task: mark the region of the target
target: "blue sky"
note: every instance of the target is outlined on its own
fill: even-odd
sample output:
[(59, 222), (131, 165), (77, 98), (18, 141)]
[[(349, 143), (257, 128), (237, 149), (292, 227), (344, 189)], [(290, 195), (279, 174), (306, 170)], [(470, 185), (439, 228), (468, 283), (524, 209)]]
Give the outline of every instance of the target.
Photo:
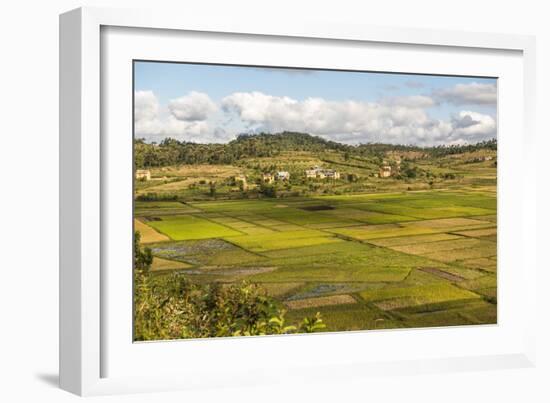
[(359, 72), (289, 69), (154, 62), (135, 62), (134, 73), (136, 136), (155, 142), (167, 137), (197, 142), (226, 142), (243, 132), (295, 130), (304, 131), (329, 139), (354, 144), (376, 141), (425, 145), (475, 142), (496, 136), (496, 79), (472, 77), (459, 77)]

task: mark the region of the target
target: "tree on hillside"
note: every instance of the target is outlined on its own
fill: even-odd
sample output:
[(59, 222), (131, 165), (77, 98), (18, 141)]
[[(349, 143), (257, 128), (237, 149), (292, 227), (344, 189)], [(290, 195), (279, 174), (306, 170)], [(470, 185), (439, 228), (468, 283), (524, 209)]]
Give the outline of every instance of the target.
[(209, 184), (209, 194), (211, 197), (215, 197), (216, 193), (216, 183), (214, 181), (210, 181)]
[(262, 182), (260, 185), (260, 193), (261, 193), (266, 197), (273, 198), (277, 197), (277, 191), (276, 186)]

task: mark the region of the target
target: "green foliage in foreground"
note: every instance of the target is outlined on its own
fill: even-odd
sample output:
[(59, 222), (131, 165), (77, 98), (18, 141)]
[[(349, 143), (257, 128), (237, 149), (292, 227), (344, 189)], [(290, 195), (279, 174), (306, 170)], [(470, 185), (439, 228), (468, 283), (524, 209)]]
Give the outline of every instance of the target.
[(150, 271), (152, 261), (151, 250), (140, 246), (140, 234), (136, 231), (134, 243), (134, 340), (139, 341), (150, 340), (236, 336), (301, 333), (316, 332), (326, 328), (319, 313), (305, 318), (297, 325), (287, 324), (285, 317), (285, 310), (279, 308), (275, 301), (266, 295), (265, 291), (257, 285), (246, 282), (238, 285), (224, 286), (215, 283), (207, 285), (193, 284), (180, 274), (176, 273), (169, 276), (153, 276)]

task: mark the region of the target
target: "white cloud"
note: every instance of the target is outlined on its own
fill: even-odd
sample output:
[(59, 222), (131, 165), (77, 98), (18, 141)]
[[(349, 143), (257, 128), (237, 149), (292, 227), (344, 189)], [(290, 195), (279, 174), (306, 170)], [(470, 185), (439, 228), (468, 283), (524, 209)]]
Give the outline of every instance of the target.
[[(235, 93), (221, 100), (224, 111), (237, 115), (251, 130), (259, 130), (269, 132), (279, 132), (284, 130), (305, 132), (321, 136), (328, 139), (350, 143), (383, 142), (389, 143), (430, 145), (435, 144), (447, 144), (451, 141), (475, 141), (495, 134), (496, 126), (492, 117), (472, 112), (462, 112), (454, 119), (447, 121), (431, 118), (425, 109), (435, 104), (431, 98), (424, 96), (398, 97), (386, 99), (381, 102), (337, 101), (328, 101), (321, 98), (308, 98), (300, 102), (288, 97), (278, 97), (264, 94), (260, 92)], [(468, 127), (463, 127), (468, 117), (473, 123)]]
[(144, 137), (150, 140), (159, 141), (166, 137), (172, 137), (180, 140), (202, 142), (222, 142), (228, 139), (228, 134), (218, 128), (212, 128), (211, 124), (207, 119), (216, 111), (217, 107), (205, 93), (192, 92), (185, 96), (170, 101), (167, 108), (161, 108), (158, 99), (152, 91), (136, 91), (134, 98), (134, 128), (136, 137)]
[(134, 97), (134, 119), (137, 121), (148, 120), (152, 120), (157, 118), (159, 109), (159, 103), (156, 97), (152, 91), (136, 91)]
[[(430, 96), (406, 96), (385, 98), (378, 102), (352, 101), (331, 101), (320, 98), (308, 98), (304, 100), (269, 95), (259, 92), (236, 92), (221, 100), (221, 109), (205, 94), (193, 92), (169, 102), (167, 107), (161, 107), (155, 94), (150, 91), (137, 91), (135, 95), (135, 136), (157, 141), (169, 136), (180, 140), (200, 142), (226, 142), (242, 131), (262, 131), (269, 132), (294, 131), (305, 132), (332, 140), (353, 144), (372, 142), (401, 144), (436, 145), (442, 144), (474, 142), (496, 137), (496, 121), (491, 116), (468, 110), (462, 110), (446, 120), (433, 118), (427, 111), (436, 103)], [(216, 124), (224, 119), (226, 124)]]
[(483, 83), (472, 82), (474, 83), (462, 84), (457, 84), (453, 87), (445, 89), (441, 89), (434, 92), (433, 96), (440, 102), (447, 102), (456, 105), (495, 105), (497, 101), (497, 88), (495, 83), (481, 84)]
[(170, 101), (168, 105), (168, 109), (175, 118), (181, 121), (204, 121), (217, 110), (216, 104), (210, 99), (208, 95), (203, 93), (192, 91), (187, 95)]
[(497, 125), (495, 119), (491, 116), (470, 111), (462, 111), (452, 120), (453, 128), (453, 140), (458, 139), (468, 142), (488, 139), (493, 137), (496, 135)]

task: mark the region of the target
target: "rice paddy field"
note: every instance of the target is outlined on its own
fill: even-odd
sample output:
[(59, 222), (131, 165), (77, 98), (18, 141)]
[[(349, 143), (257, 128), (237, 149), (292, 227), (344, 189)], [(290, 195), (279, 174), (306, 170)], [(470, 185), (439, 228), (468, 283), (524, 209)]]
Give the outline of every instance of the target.
[[(392, 191), (318, 195), (299, 197), (242, 199), (223, 198), (208, 200), (182, 196), (172, 201), (135, 201), (135, 228), (154, 255), (153, 270), (157, 276), (180, 270), (192, 281), (230, 283), (246, 280), (259, 284), (287, 310), (287, 320), (296, 320), (320, 312), (328, 331), (490, 324), (497, 322), (497, 279), (496, 168), (479, 167), (484, 179), (483, 186), (472, 186), (468, 179), (477, 175), (470, 165), (462, 167), (467, 185), (423, 190), (404, 190), (400, 184)], [(163, 173), (170, 179), (157, 187), (167, 189), (178, 183), (177, 174), (199, 178), (237, 172), (233, 167), (224, 167), (204, 173), (197, 169), (181, 173), (183, 168), (168, 168)], [(144, 185), (137, 192), (143, 192)]]

